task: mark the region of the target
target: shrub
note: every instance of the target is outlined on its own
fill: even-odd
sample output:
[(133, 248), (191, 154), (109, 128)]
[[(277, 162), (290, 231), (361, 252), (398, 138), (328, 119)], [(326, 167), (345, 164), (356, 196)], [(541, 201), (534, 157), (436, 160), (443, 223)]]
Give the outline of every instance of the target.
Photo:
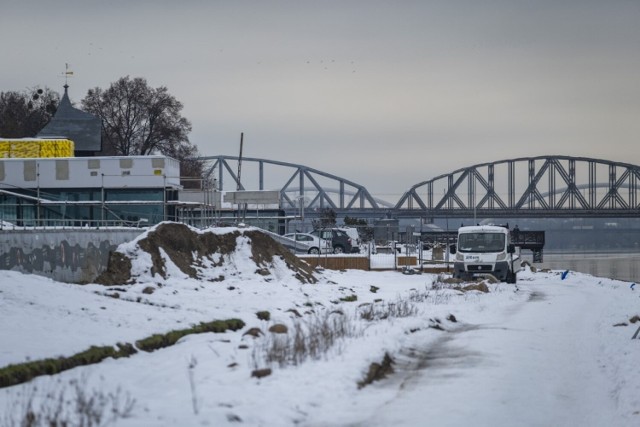
[(256, 313), (257, 318), (261, 320), (269, 321), (270, 319), (270, 312), (268, 311), (260, 311)]

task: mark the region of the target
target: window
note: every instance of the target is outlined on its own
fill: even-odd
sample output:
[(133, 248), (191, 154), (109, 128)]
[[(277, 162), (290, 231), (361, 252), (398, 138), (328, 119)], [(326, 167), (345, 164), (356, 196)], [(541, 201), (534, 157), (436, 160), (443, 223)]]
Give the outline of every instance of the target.
[(468, 233), (460, 234), (458, 241), (458, 248), (460, 252), (500, 252), (505, 250), (505, 235), (500, 233), (485, 233), (479, 232), (477, 233)]

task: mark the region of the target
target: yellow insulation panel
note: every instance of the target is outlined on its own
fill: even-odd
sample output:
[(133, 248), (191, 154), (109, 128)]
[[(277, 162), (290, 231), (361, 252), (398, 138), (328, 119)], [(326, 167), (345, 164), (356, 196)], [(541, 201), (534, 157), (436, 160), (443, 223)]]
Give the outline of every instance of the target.
[(56, 153), (55, 144), (51, 141), (43, 141), (41, 142), (40, 153), (40, 157), (56, 157)]
[(0, 158), (8, 158), (10, 157), (10, 153), (11, 143), (7, 141), (0, 141)]
[(11, 158), (35, 158), (40, 157), (40, 143), (37, 141), (17, 141), (11, 143)]
[(74, 157), (74, 142), (67, 139), (28, 139), (0, 140), (0, 158), (43, 158), (66, 157)]
[(74, 142), (71, 140), (60, 140), (58, 141), (57, 156), (55, 157), (72, 157), (74, 156), (75, 146)]
[(74, 145), (73, 141), (69, 140), (41, 140), (40, 157), (74, 157)]

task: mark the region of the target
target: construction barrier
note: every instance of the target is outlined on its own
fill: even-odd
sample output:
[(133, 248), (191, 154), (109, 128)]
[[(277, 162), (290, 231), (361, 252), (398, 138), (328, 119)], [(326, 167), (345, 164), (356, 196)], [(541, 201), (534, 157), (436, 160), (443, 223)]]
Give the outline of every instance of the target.
[(312, 268), (321, 267), (333, 270), (343, 270), (350, 269), (369, 270), (370, 263), (369, 260), (366, 256), (325, 256), (321, 255), (320, 257), (316, 256), (300, 256), (300, 258), (307, 262)]

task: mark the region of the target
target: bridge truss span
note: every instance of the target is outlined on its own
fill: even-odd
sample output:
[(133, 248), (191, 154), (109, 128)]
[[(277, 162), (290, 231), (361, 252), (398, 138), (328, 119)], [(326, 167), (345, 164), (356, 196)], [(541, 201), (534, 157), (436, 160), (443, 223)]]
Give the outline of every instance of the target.
[(318, 209), (328, 208), (336, 210), (350, 210), (379, 209), (385, 202), (374, 198), (365, 187), (354, 182), (319, 170), (302, 165), (258, 158), (242, 158), (242, 183), (236, 173), (239, 157), (219, 155), (200, 158), (207, 163), (207, 177), (216, 181), (215, 188), (221, 191), (234, 191), (238, 188), (243, 190), (249, 181), (248, 188), (263, 190), (268, 189), (280, 191), (280, 208), (285, 209), (299, 209), (301, 205), (305, 208)]
[(614, 217), (640, 216), (640, 201), (639, 194), (640, 167), (629, 164), (589, 158), (564, 156), (539, 156), (504, 160), (479, 164), (457, 170), (417, 184), (406, 191), (393, 210), (400, 216), (415, 216), (419, 210), (426, 216), (438, 217), (447, 216), (469, 217), (482, 216), (507, 217), (511, 216), (552, 217), (574, 216)]

